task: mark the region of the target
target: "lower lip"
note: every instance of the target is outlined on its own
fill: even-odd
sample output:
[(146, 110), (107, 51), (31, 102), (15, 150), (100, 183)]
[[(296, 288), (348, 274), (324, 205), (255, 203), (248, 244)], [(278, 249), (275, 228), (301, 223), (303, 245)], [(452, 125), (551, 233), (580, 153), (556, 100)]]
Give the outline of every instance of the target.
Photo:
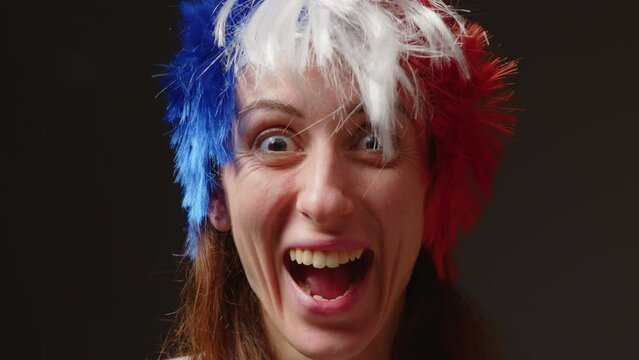
[(347, 313), (350, 310), (362, 299), (369, 285), (372, 271), (372, 261), (364, 276), (358, 284), (346, 294), (333, 300), (317, 300), (302, 290), (294, 280), (288, 270), (284, 269), (290, 286), (293, 290), (294, 296), (299, 304), (309, 312), (314, 314), (323, 315), (338, 315)]

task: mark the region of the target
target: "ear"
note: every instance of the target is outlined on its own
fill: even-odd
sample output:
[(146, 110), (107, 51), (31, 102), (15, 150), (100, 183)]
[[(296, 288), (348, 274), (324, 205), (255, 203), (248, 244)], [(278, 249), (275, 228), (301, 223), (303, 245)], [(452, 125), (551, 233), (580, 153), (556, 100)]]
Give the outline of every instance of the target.
[(230, 217), (227, 210), (224, 194), (221, 193), (214, 194), (209, 207), (209, 220), (216, 230), (222, 232), (226, 232), (230, 231), (231, 227)]

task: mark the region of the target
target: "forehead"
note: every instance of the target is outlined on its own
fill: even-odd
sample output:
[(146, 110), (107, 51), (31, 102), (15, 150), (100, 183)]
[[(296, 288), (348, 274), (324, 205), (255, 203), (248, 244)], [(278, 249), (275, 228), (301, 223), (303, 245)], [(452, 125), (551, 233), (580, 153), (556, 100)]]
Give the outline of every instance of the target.
[(398, 91), (399, 85), (393, 88), (398, 98), (388, 110), (388, 115), (383, 118), (384, 127), (376, 127), (367, 108), (363, 102), (357, 81), (349, 70), (319, 68), (311, 66), (303, 71), (298, 71), (282, 62), (282, 66), (273, 71), (261, 69), (254, 65), (246, 65), (236, 74), (236, 112), (239, 128), (236, 130), (244, 129), (251, 124), (260, 123), (269, 119), (301, 119), (305, 124), (297, 123), (304, 129), (322, 124), (319, 128), (345, 129), (348, 133), (353, 126), (360, 127), (364, 125), (381, 139), (389, 140), (382, 146), (390, 159), (395, 149), (395, 136), (405, 132), (407, 123), (413, 123), (418, 126), (412, 129), (423, 134), (423, 117), (414, 111), (413, 99), (404, 91)]
[(274, 71), (261, 70), (255, 66), (247, 65), (238, 72), (236, 84), (236, 98), (238, 113), (261, 101), (273, 101), (292, 106), (304, 112), (312, 112), (328, 108), (338, 109), (339, 108), (350, 109), (360, 104), (360, 94), (355, 82), (347, 71), (333, 70), (327, 72), (314, 67), (310, 67), (302, 72), (297, 71), (289, 67), (283, 66)]

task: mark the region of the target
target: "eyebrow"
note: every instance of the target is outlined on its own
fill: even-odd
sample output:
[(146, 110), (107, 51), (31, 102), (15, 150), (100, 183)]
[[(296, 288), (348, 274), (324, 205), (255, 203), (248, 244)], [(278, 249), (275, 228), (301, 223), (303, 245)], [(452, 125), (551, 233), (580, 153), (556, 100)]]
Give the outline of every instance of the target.
[(261, 99), (252, 103), (244, 109), (238, 112), (238, 115), (241, 116), (245, 115), (245, 114), (254, 110), (261, 109), (275, 110), (292, 116), (300, 118), (304, 118), (303, 113), (298, 109), (293, 106), (278, 101), (265, 99)]
[[(279, 101), (267, 99), (261, 99), (252, 103), (244, 109), (238, 112), (238, 116), (242, 117), (246, 114), (254, 110), (262, 109), (275, 110), (297, 118), (305, 118), (302, 112), (295, 107)], [(364, 112), (363, 104), (360, 102), (355, 105), (349, 107), (350, 109), (346, 118), (348, 119), (356, 114)], [(397, 103), (397, 109), (408, 117), (408, 114), (402, 104)], [(356, 127), (362, 128), (360, 124)]]

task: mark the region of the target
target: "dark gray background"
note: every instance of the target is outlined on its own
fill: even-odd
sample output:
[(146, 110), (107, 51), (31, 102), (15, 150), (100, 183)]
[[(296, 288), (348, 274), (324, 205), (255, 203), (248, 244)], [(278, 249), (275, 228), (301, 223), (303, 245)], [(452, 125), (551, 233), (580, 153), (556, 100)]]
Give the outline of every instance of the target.
[[(2, 241), (4, 276), (0, 358), (55, 359), (153, 359), (168, 328), (179, 286), (175, 274), (185, 224), (177, 186), (172, 183), (172, 155), (168, 147), (167, 126), (162, 123), (163, 100), (153, 98), (161, 86), (151, 75), (163, 72), (161, 66), (177, 48), (175, 25), (178, 17), (174, 1), (39, 1), (4, 1), (1, 6), (2, 111), (1, 134)], [(520, 73), (516, 79), (522, 119), (496, 180), (495, 194), (475, 232), (463, 238), (457, 256), (461, 274), (459, 282), (509, 340), (513, 359), (638, 359), (639, 285), (639, 232), (637, 222), (639, 195), (639, 127), (636, 114), (638, 49), (635, 2), (619, 1), (605, 7), (601, 1), (462, 1), (460, 7), (472, 10), (469, 18), (480, 21), (494, 36), (491, 42), (496, 53), (520, 60)]]

